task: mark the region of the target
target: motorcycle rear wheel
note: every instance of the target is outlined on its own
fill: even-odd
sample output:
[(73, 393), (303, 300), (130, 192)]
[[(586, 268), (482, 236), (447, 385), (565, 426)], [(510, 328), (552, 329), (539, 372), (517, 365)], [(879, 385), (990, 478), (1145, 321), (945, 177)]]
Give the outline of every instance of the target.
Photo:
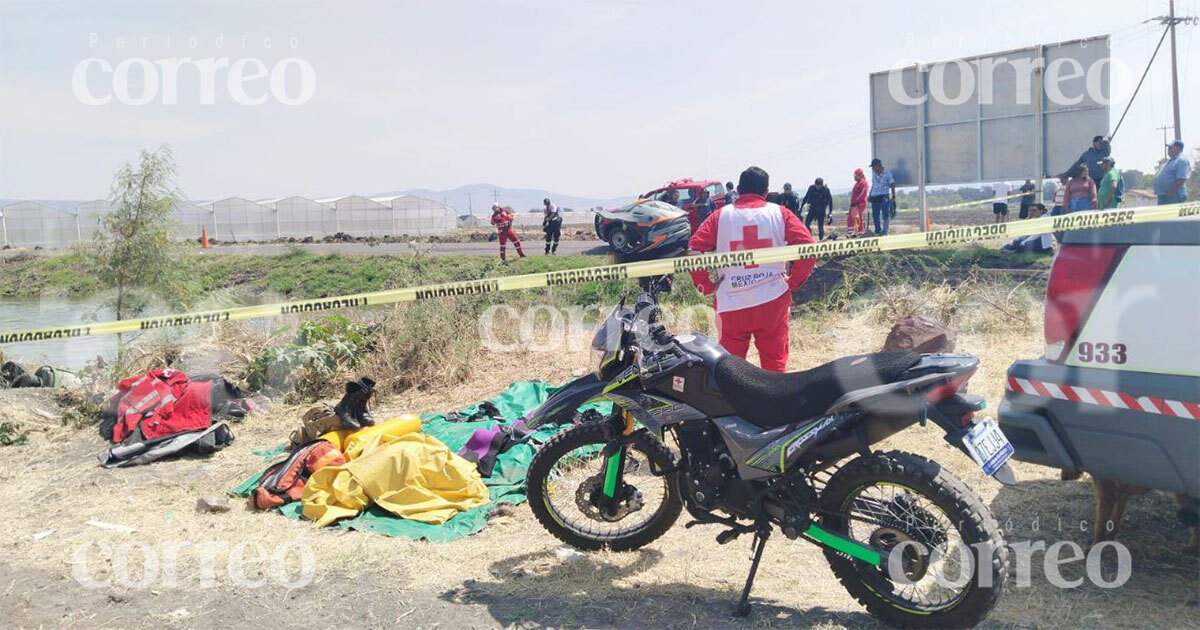
[[(968, 628), (979, 624), (996, 605), (1008, 576), (1010, 557), (996, 520), (977, 494), (935, 462), (909, 453), (894, 451), (860, 457), (843, 466), (831, 477), (821, 493), (822, 523), (827, 529), (885, 550), (885, 567), (880, 569), (832, 550), (824, 550), (833, 572), (846, 590), (874, 616), (897, 628)], [(921, 544), (907, 546), (897, 560), (911, 586), (889, 577), (886, 552), (905, 540)], [(915, 549), (939, 549), (942, 560), (920, 553), (908, 553)], [(972, 571), (968, 581), (962, 586), (955, 585), (966, 567)]]
[[(651, 462), (657, 471), (673, 468), (674, 458), (670, 450), (658, 439), (644, 431), (634, 434), (632, 443), (627, 446), (625, 482), (654, 497), (655, 505), (643, 505), (609, 524), (619, 525), (627, 518), (636, 523), (623, 528), (605, 529), (604, 523), (579, 507), (577, 515), (570, 508), (571, 501), (578, 503), (588, 492), (578, 488), (595, 477), (577, 478), (588, 473), (603, 474), (603, 457), (599, 454), (608, 441), (603, 423), (585, 423), (565, 430), (544, 444), (531, 461), (527, 476), (527, 493), (530, 506), (536, 518), (555, 537), (573, 547), (589, 551), (607, 548), (617, 552), (637, 549), (657, 539), (675, 523), (683, 507), (676, 474), (653, 476), (649, 471)], [(566, 498), (551, 496), (558, 494), (552, 490), (563, 490)], [(573, 475), (563, 471), (586, 471)], [(556, 484), (569, 487), (553, 488)]]

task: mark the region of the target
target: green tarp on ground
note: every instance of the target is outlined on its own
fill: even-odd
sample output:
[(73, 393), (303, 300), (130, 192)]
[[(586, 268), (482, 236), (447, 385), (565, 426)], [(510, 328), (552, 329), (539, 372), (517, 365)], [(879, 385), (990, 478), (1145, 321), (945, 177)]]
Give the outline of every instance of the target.
[[(483, 479), (490, 492), (490, 503), (458, 514), (439, 526), (397, 517), (374, 506), (354, 518), (342, 520), (331, 526), (412, 539), (427, 539), (433, 542), (449, 542), (480, 531), (485, 525), (489, 514), (499, 502), (522, 503), (525, 499), (525, 475), (535, 450), (532, 444), (526, 443), (513, 446), (499, 456), (492, 477)], [(558, 389), (540, 381), (513, 382), (506, 391), (489, 400), (499, 409), (502, 416), (511, 422), (532, 410)], [(458, 452), (477, 429), (494, 427), (499, 422), (491, 420), (472, 422), (447, 422), (444, 415), (423, 415), (423, 432), (440, 440), (453, 452)], [(231, 493), (241, 497), (249, 497), (262, 475), (261, 471), (236, 487)], [(544, 426), (532, 434), (533, 440), (541, 444), (565, 425)], [(293, 518), (302, 518), (302, 502), (294, 502), (277, 509), (280, 513)], [(256, 453), (272, 459), (286, 452), (286, 446), (269, 451)], [(464, 418), (477, 411), (479, 404), (458, 411)], [(608, 405), (598, 406), (605, 413), (609, 412)]]

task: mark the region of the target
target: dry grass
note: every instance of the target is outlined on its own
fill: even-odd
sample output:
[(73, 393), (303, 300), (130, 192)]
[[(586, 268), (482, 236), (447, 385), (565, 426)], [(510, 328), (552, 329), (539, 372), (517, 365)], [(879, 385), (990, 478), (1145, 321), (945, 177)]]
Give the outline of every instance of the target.
[[(279, 405), (234, 427), (237, 443), (210, 459), (169, 461), (127, 470), (99, 470), (91, 456), (105, 447), (96, 435), (45, 424), (36, 428), (26, 446), (6, 448), (0, 474), (0, 499), (8, 508), (0, 542), (7, 564), (70, 578), (72, 553), (87, 541), (203, 541), (276, 543), (293, 540), (309, 544), (318, 557), (318, 585), (347, 577), (364, 588), (392, 590), (415, 607), (437, 609), (445, 626), (468, 624), (454, 612), (486, 607), (485, 618), (522, 626), (835, 627), (873, 625), (833, 579), (818, 549), (778, 537), (768, 546), (756, 587), (759, 611), (749, 621), (735, 622), (726, 615), (748, 567), (746, 540), (720, 547), (713, 542), (714, 527), (676, 528), (643, 551), (624, 554), (598, 553), (564, 565), (555, 558), (556, 541), (541, 530), (523, 505), (514, 515), (497, 518), (480, 534), (448, 545), (390, 539), (370, 534), (317, 530), (308, 523), (250, 511), (237, 504), (228, 514), (197, 514), (192, 510), (197, 496), (225, 491), (264, 466), (252, 451), (276, 446), (293, 427), (304, 407)], [(1134, 499), (1123, 539), (1134, 551), (1134, 576), (1122, 590), (1108, 591), (1089, 586), (1063, 591), (1035, 576), (1033, 588), (1012, 588), (987, 623), (994, 627), (1177, 627), (1198, 625), (1194, 600), (1198, 583), (1195, 559), (1179, 552), (1186, 539), (1163, 497), (1151, 495)], [(1006, 490), (982, 476), (970, 461), (943, 445), (938, 430), (916, 427), (895, 437), (888, 446), (935, 457), (982, 495), (1008, 529), (1010, 539), (1030, 539), (1032, 519), (1073, 523), (1092, 518), (1087, 484), (1057, 482), (1055, 471), (1023, 464), (1015, 466), (1022, 485)], [(957, 350), (980, 355), (983, 365), (971, 384), (994, 409), (1001, 399), (1005, 369), (1014, 360), (1040, 354), (1040, 312), (986, 287), (980, 296), (955, 303), (950, 318), (961, 327)], [(586, 365), (586, 351), (562, 349), (552, 353), (476, 353), (470, 379), (437, 389), (414, 388), (379, 400), (377, 415), (448, 410), (492, 396), (517, 379), (565, 380), (572, 369)], [(790, 367), (799, 370), (842, 355), (878, 350), (888, 330), (875, 307), (793, 319)], [(86, 526), (89, 518), (138, 528), (135, 538)], [(1084, 543), (1090, 534), (1070, 528), (1035, 535)], [(938, 304), (935, 295), (916, 292), (903, 298), (910, 304)], [(199, 565), (181, 563), (180, 583), (194, 583)], [(262, 603), (279, 616), (287, 609), (283, 601)], [(218, 553), (215, 564), (221, 577), (228, 554)], [(37, 541), (33, 534), (50, 530), (54, 533)], [(127, 624), (153, 626), (154, 619)]]

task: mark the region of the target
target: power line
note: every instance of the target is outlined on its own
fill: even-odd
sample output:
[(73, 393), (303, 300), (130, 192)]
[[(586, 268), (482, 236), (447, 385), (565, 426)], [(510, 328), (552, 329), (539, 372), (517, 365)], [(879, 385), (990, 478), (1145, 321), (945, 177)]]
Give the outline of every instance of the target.
[(1168, 29), (1164, 29), (1163, 33), (1148, 63), (1128, 103), (1110, 137), (1110, 141), (1115, 137), (1120, 127), (1135, 99), (1144, 81), (1169, 31)]

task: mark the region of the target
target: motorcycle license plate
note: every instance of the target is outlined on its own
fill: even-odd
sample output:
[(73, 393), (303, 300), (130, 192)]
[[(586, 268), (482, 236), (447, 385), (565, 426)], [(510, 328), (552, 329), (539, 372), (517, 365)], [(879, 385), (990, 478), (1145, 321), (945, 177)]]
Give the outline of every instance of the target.
[(985, 418), (980, 422), (976, 423), (964, 437), (964, 443), (971, 456), (981, 468), (986, 475), (991, 476), (1005, 463), (1014, 452), (1014, 448), (993, 419)]

